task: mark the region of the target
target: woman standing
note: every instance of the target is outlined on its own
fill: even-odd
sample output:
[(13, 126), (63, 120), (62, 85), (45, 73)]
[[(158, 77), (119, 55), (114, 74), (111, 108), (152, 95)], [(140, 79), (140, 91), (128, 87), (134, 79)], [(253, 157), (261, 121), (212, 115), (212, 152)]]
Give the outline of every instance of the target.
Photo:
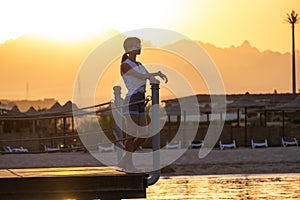
[[(140, 171), (135, 168), (132, 162), (132, 153), (134, 152), (145, 142), (148, 131), (146, 128), (147, 124), (147, 119), (145, 109), (145, 104), (143, 101), (145, 97), (146, 82), (148, 78), (152, 82), (156, 80), (155, 77), (157, 76), (164, 80), (167, 84), (168, 79), (164, 74), (159, 71), (154, 73), (149, 73), (143, 64), (136, 60), (137, 55), (140, 55), (141, 51), (141, 40), (136, 37), (130, 37), (125, 40), (123, 45), (125, 52), (122, 58), (120, 70), (121, 71), (121, 75), (125, 83), (125, 85), (128, 90), (125, 99), (125, 105), (130, 104), (124, 110), (124, 114), (126, 117), (126, 126), (125, 130), (126, 134), (130, 134), (132, 138), (125, 141), (125, 148), (126, 152), (122, 159), (120, 160), (119, 165), (123, 171), (131, 173), (138, 172)], [(131, 123), (132, 121), (134, 125)]]

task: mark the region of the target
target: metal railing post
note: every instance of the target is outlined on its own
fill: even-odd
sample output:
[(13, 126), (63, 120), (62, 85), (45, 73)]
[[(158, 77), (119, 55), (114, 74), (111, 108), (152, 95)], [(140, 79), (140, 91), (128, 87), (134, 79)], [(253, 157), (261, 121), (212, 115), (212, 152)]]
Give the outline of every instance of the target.
[[(116, 107), (119, 107), (116, 110), (116, 127), (115, 129), (117, 137), (117, 140), (121, 140), (123, 136), (122, 131), (122, 118), (121, 114), (122, 112), (122, 108), (120, 107), (123, 103), (121, 96), (121, 87), (119, 86), (115, 86), (113, 87), (114, 93), (114, 103)], [(116, 145), (120, 148), (117, 148), (117, 155), (118, 161), (120, 161), (123, 155), (123, 149), (120, 147), (123, 145)], [(122, 141), (118, 142), (121, 143), (121, 142)]]
[(160, 128), (159, 107), (159, 82), (157, 79), (155, 82), (151, 82), (152, 102), (152, 114), (151, 118), (152, 126), (152, 140), (153, 160), (153, 168), (154, 170), (152, 175), (147, 181), (147, 185), (149, 186), (154, 184), (159, 180), (160, 176), (160, 131), (159, 126)]

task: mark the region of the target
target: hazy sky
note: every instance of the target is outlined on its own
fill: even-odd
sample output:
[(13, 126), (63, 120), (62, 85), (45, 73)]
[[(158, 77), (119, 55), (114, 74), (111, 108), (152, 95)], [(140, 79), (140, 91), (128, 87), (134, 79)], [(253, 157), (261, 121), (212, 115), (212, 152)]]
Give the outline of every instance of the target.
[[(28, 98), (39, 99), (51, 97), (66, 101), (72, 97), (73, 86), (77, 71), (92, 46), (98, 44), (90, 44), (72, 47), (72, 45), (80, 44), (80, 39), (90, 39), (94, 36), (98, 36), (111, 29), (123, 32), (144, 28), (159, 28), (172, 30), (184, 35), (191, 39), (213, 44), (218, 47), (240, 46), (246, 40), (261, 51), (268, 50), (277, 51), (282, 53), (291, 52), (291, 25), (286, 22), (287, 16), (293, 9), (300, 14), (300, 0), (146, 0), (129, 0), (125, 1), (107, 0), (18, 0), (2, 0), (0, 4), (1, 11), (0, 16), (1, 21), (0, 30), (0, 43), (28, 34), (50, 38), (47, 42), (61, 44), (61, 48), (53, 50), (50, 44), (39, 52), (32, 47), (40, 44), (26, 43), (26, 37), (14, 42), (1, 45), (0, 72), (0, 98), (17, 99)], [(288, 92), (290, 84), (290, 73), (283, 77), (270, 79), (269, 72), (262, 74), (263, 80), (273, 80), (274, 84), (265, 84), (267, 89), (262, 89), (261, 85), (253, 86), (249, 83), (238, 83), (242, 89), (238, 89), (225, 85), (230, 93), (250, 91), (259, 92), (272, 92), (275, 87), (281, 92)], [(237, 80), (242, 72), (240, 68), (233, 73), (226, 71), (232, 75), (224, 81)], [(300, 24), (296, 24), (296, 49), (300, 50)], [(288, 63), (285, 73), (289, 73), (290, 67)], [(14, 74), (14, 79), (6, 74)], [(297, 69), (298, 78), (300, 70)], [(108, 91), (111, 92), (111, 85)]]
[[(174, 30), (187, 36), (193, 39), (211, 43), (221, 47), (228, 47), (232, 45), (239, 45), (245, 40), (249, 40), (251, 44), (261, 50), (269, 49), (274, 51), (289, 52), (291, 48), (291, 29), (289, 24), (284, 20), (286, 16), (293, 8), (298, 14), (300, 11), (300, 0), (146, 0), (129, 0), (125, 1), (107, 0), (100, 1), (94, 0), (84, 0), (79, 1), (73, 0), (25, 0), (8, 0), (0, 2), (1, 11), (0, 42), (15, 38), (27, 33), (39, 34), (61, 40), (69, 40), (78, 39), (102, 32), (108, 29), (115, 29), (121, 32), (139, 28), (162, 28)], [(299, 49), (300, 37), (300, 23), (296, 28), (296, 48)]]

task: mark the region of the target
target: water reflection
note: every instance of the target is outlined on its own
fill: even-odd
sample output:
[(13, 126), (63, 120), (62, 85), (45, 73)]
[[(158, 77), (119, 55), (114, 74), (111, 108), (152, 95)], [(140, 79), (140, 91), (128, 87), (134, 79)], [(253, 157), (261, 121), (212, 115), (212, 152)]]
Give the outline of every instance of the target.
[(152, 186), (147, 189), (147, 200), (182, 200), (189, 199), (187, 200), (210, 199), (264, 199), (300, 199), (300, 174), (272, 174), (270, 175), (242, 175), (208, 176), (196, 176), (162, 177), (158, 183)]

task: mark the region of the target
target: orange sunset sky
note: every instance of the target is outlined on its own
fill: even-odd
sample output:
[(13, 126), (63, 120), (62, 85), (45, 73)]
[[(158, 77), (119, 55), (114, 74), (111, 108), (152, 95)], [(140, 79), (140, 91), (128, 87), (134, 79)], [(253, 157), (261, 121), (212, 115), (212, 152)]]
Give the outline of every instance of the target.
[[(31, 0), (21, 1), (11, 0), (0, 2), (1, 11), (0, 16), (1, 20), (0, 31), (0, 99), (34, 99), (53, 98), (57, 99), (62, 103), (72, 98), (72, 94), (74, 81), (81, 64), (88, 55), (101, 41), (98, 37), (108, 38), (112, 30), (122, 33), (133, 29), (146, 28), (160, 28), (172, 30), (187, 36), (193, 40), (212, 44), (221, 48), (227, 48), (232, 46), (239, 46), (246, 40), (261, 52), (269, 50), (283, 54), (291, 52), (291, 27), (285, 20), (288, 13), (294, 10), (300, 14), (300, 0), (146, 0), (133, 0), (121, 1), (111, 0), (97, 1), (87, 0), (83, 1)], [(296, 49), (300, 50), (300, 23), (295, 27), (296, 43)], [(256, 92), (273, 92), (273, 88), (269, 90), (256, 87), (246, 89)], [(239, 93), (244, 91), (240, 89), (228, 88), (229, 93)], [(291, 92), (290, 88), (285, 87), (281, 92)], [(300, 70), (297, 64), (297, 75)]]

